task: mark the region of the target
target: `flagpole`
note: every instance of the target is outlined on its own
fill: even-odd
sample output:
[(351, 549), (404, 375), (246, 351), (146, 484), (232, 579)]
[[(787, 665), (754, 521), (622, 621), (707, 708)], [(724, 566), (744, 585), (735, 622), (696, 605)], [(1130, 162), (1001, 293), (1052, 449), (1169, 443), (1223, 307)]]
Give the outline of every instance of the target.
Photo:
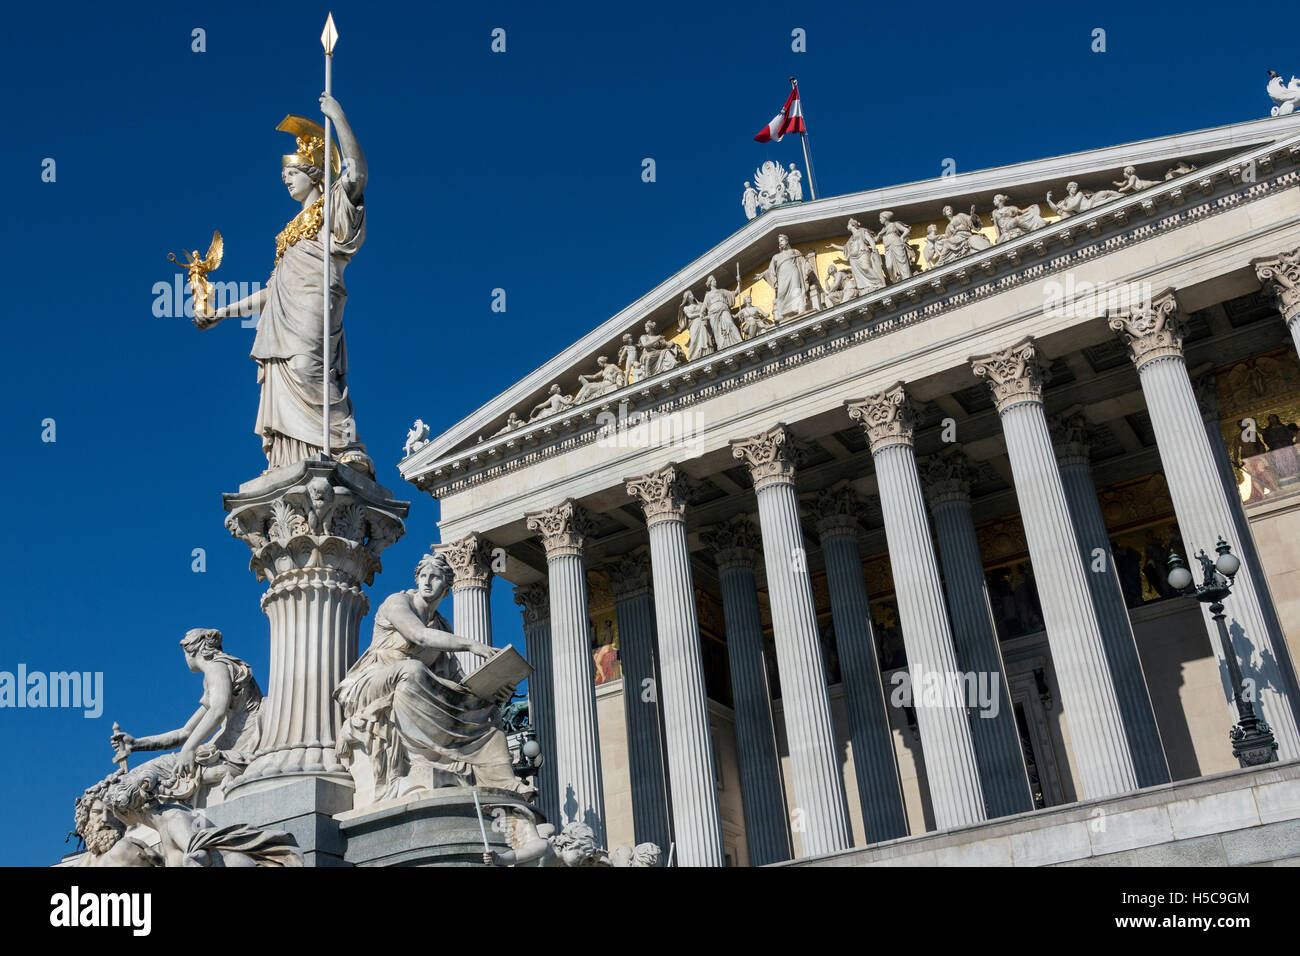
[[(324, 187), (322, 208), (323, 256), (323, 430), (322, 452), (327, 461), (331, 456), (330, 403), (331, 367), (331, 232), (332, 144), (330, 117), (324, 116)], [(321, 39), (325, 54), (325, 95), (332, 95), (332, 56), (337, 34), (330, 12)]]
[[(804, 122), (805, 130), (800, 133), (802, 147), (805, 158), (805, 163), (809, 176), (809, 190), (811, 199), (816, 201), (815, 175), (811, 161), (807, 138), (806, 127), (806, 116), (804, 116)], [(789, 77), (793, 90), (798, 91), (797, 79), (793, 76)], [(800, 106), (802, 112), (802, 98), (800, 97)]]

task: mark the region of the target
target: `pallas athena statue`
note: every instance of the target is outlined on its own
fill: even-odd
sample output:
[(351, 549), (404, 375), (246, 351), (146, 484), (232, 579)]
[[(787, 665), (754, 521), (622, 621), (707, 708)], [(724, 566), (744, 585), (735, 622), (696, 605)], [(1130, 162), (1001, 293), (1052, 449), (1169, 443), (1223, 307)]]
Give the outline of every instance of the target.
[(208, 330), (228, 317), (260, 315), (251, 356), (257, 363), (261, 395), (255, 430), (261, 438), (269, 468), (282, 467), (321, 454), (323, 439), (323, 401), (328, 381), (330, 409), (330, 444), (333, 457), (371, 469), (358, 438), (346, 380), (347, 358), (342, 319), (346, 295), (342, 273), (364, 241), (367, 168), (361, 148), (339, 103), (327, 93), (320, 96), (321, 111), (336, 125), (338, 147), (331, 150), (330, 221), (330, 301), (329, 368), (325, 368), (323, 265), (325, 245), (320, 233), (323, 221), (325, 165), (323, 129), (312, 120), (290, 115), (276, 128), (297, 136), (296, 150), (282, 158), (282, 179), (291, 197), (302, 206), (275, 239), (275, 263), (265, 288), (237, 302), (195, 314), (195, 326)]

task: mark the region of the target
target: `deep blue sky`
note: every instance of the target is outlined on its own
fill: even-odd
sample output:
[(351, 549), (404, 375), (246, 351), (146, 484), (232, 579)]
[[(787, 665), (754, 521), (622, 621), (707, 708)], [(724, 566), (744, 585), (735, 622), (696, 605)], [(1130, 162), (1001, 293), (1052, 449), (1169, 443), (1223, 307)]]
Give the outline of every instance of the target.
[[(791, 72), (799, 76), (823, 195), (934, 177), (949, 156), (961, 171), (1267, 116), (1266, 68), (1300, 73), (1294, 32), (1216, 10), (1118, 4), (934, 7), (812, 3), (659, 3), (649, 4), (333, 4), (340, 34), (333, 85), (369, 157), (368, 241), (347, 271), (350, 380), (359, 426), (385, 485), (413, 502), (406, 539), (388, 550), (371, 601), (409, 584), (411, 567), (436, 536), (437, 504), (399, 479), (395, 466), (410, 421), (421, 416), (438, 433), (743, 224), (739, 186), (765, 158), (803, 163), (797, 139), (762, 147), (750, 139), (781, 106)], [(322, 80), (319, 35), (326, 4), (21, 4), (7, 11), (0, 67), (4, 97), (4, 364), (0, 397), (5, 434), (2, 669), (103, 671), (104, 716), (92, 721), (73, 711), (0, 710), (0, 864), (48, 864), (64, 852), (74, 796), (109, 770), (111, 721), (140, 736), (179, 727), (197, 704), (201, 681), (186, 671), (176, 642), (189, 626), (215, 626), (266, 682), (267, 628), (245, 546), (224, 531), (220, 495), (261, 472), (251, 331), (233, 321), (201, 334), (185, 319), (153, 317), (153, 285), (176, 274), (165, 253), (206, 244), (214, 227), (224, 232), (227, 256), (215, 278), (264, 282), (273, 262), (273, 237), (296, 210), (277, 176), (292, 139), (273, 128), (286, 112), (314, 115)], [(520, 638), (520, 618), (504, 583), (493, 594), (497, 643)], [(489, 52), (492, 28), (507, 30), (507, 53)], [(493, 288), (507, 289), (508, 312), (490, 311)], [(207, 573), (191, 572), (192, 548), (206, 548)], [(1095, 27), (1107, 30), (1107, 53), (1089, 51)], [(807, 30), (807, 53), (790, 51), (793, 28)], [(657, 183), (641, 182), (644, 157), (656, 159)], [(206, 53), (191, 52), (193, 28), (206, 29)], [(41, 442), (43, 419), (56, 419), (57, 442)], [(40, 179), (45, 157), (57, 161), (55, 183)]]

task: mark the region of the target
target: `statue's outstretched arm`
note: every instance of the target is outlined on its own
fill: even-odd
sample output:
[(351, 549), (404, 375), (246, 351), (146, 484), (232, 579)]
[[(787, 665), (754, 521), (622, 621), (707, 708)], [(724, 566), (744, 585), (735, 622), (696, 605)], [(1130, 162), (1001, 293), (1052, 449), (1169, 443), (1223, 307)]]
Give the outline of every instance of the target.
[(355, 203), (361, 200), (366, 183), (368, 171), (364, 155), (352, 129), (338, 101), (328, 94), (322, 93), (320, 100), (322, 112), (335, 124), (339, 148), (344, 164), (341, 176), (341, 181), (350, 199)]
[(405, 596), (398, 594), (384, 602), (384, 611), (390, 623), (406, 640), (416, 645), (443, 651), (467, 651), (476, 652), (475, 647), (486, 646), (439, 628), (426, 626), (411, 607)]
[(207, 711), (207, 706), (200, 706), (182, 728), (171, 731), (139, 738), (133, 738), (124, 733), (112, 735), (115, 749), (119, 751), (125, 747), (127, 753), (139, 751), (171, 750), (184, 744), (202, 720)]
[(251, 316), (260, 314), (264, 309), (269, 293), (269, 287), (264, 287), (239, 301), (217, 309), (209, 316), (195, 316), (194, 323), (199, 329), (208, 329), (233, 316)]

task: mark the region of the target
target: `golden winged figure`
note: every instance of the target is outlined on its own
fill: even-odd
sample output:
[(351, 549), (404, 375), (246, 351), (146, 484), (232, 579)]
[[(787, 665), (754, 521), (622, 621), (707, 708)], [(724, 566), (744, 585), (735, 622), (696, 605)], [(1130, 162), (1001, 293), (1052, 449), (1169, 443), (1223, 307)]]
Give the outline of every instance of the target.
[(223, 254), (223, 240), (219, 231), (214, 231), (212, 240), (205, 257), (200, 258), (198, 250), (182, 251), (181, 256), (185, 257), (185, 261), (180, 260), (175, 253), (168, 253), (167, 259), (187, 269), (189, 277), (189, 285), (194, 301), (194, 312), (196, 316), (209, 316), (213, 315), (212, 302), (212, 287), (206, 277), (208, 273), (216, 269), (221, 263)]

